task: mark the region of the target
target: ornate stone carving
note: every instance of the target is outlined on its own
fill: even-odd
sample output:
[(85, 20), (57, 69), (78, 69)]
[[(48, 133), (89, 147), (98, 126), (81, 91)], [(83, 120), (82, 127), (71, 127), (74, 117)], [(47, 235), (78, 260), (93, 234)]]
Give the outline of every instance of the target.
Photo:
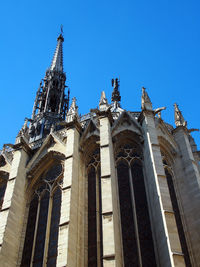
[(174, 112), (175, 120), (175, 124), (177, 127), (180, 126), (185, 126), (186, 128), (187, 124), (187, 120), (186, 122), (182, 114), (182, 113), (179, 108), (177, 104), (175, 102), (174, 107)]

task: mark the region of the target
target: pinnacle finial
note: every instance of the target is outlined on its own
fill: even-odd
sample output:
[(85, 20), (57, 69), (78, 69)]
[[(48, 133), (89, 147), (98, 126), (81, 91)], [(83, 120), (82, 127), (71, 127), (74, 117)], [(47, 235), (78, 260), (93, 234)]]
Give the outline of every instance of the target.
[(72, 98), (72, 102), (68, 112), (67, 111), (66, 122), (71, 122), (75, 120), (76, 118), (77, 120), (79, 116), (78, 115), (78, 106), (76, 104), (76, 99), (75, 97)]
[(99, 108), (101, 111), (106, 110), (108, 109), (109, 105), (108, 104), (108, 100), (107, 102), (106, 96), (104, 91), (102, 91), (101, 94), (101, 98), (99, 102)]
[(120, 102), (121, 100), (121, 98), (119, 90), (120, 82), (118, 78), (114, 78), (116, 79), (112, 79), (112, 88), (113, 86), (112, 99), (110, 99), (114, 102)]
[(174, 106), (174, 110), (175, 124), (177, 127), (180, 126), (185, 126), (186, 128), (187, 124), (187, 120), (186, 122), (182, 114), (182, 113), (179, 108), (177, 104), (175, 102)]
[(142, 87), (142, 110), (152, 110), (152, 104), (147, 92), (146, 93), (146, 88), (144, 87)]

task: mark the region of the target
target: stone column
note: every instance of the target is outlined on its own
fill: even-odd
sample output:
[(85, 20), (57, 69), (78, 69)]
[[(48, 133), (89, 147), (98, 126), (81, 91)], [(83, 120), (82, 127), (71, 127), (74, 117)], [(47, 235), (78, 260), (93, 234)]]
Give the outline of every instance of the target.
[(191, 258), (191, 260), (195, 266), (199, 266), (200, 260), (200, 176), (197, 163), (194, 158), (189, 140), (188, 132), (185, 126), (179, 126), (174, 130), (173, 134), (176, 141), (179, 146), (181, 157), (177, 158), (174, 165), (175, 175), (179, 192), (179, 196), (182, 208), (186, 230), (186, 238), (188, 242), (188, 247)]
[(99, 117), (100, 123), (100, 146), (101, 168), (101, 183), (102, 205), (102, 216), (103, 238), (103, 266), (123, 266), (122, 259), (122, 251), (120, 235), (119, 210), (117, 204), (118, 203), (117, 196), (117, 191), (115, 169), (114, 160), (112, 139), (111, 134), (111, 128), (108, 114), (105, 112), (104, 116), (103, 111)]
[(0, 265), (3, 267), (16, 267), (17, 265), (21, 238), (23, 226), (23, 220), (25, 211), (26, 201), (25, 191), (26, 181), (26, 165), (28, 157), (28, 153), (24, 146), (20, 142), (20, 144), (14, 146), (13, 159), (11, 167), (11, 170), (4, 198), (2, 209), (0, 213)]
[(79, 192), (79, 132), (80, 128), (78, 123), (74, 122), (66, 125), (68, 128), (67, 133), (66, 156), (64, 167), (64, 173), (62, 193), (61, 213), (59, 229), (58, 249), (57, 266), (61, 267), (66, 266), (74, 267), (76, 266), (78, 267), (77, 260), (78, 256), (81, 256), (79, 252), (78, 243), (78, 214)]

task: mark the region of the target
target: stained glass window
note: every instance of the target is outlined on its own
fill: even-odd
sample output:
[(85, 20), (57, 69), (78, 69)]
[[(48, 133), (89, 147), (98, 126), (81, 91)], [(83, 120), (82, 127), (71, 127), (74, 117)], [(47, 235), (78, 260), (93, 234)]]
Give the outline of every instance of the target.
[(3, 204), (4, 196), (7, 185), (8, 178), (8, 174), (1, 175), (3, 176), (2, 178), (0, 173), (0, 211), (1, 209)]
[(150, 221), (143, 173), (142, 166), (142, 154), (137, 145), (126, 144), (126, 145), (120, 147), (116, 156), (119, 198), (120, 206), (121, 223), (123, 247), (123, 255), (125, 267), (134, 266), (136, 267), (141, 266), (146, 267), (150, 266), (152, 267), (156, 266), (155, 254)]
[(118, 181), (119, 193), (120, 211), (121, 215), (121, 223), (122, 233), (123, 249), (124, 263), (125, 267), (132, 266), (139, 266), (138, 261), (138, 252), (136, 236), (135, 229), (135, 224), (133, 216), (133, 208), (131, 202), (131, 193), (129, 183), (129, 169), (128, 164), (122, 161), (120, 161), (117, 166)]
[[(61, 191), (60, 186), (62, 179), (62, 164), (55, 164), (52, 168), (42, 175), (38, 181), (38, 185), (36, 186), (32, 200), (29, 207), (29, 211), (23, 252), (21, 264), (21, 267), (29, 266), (31, 263), (35, 267), (42, 267), (44, 261), (48, 267), (56, 265), (57, 254), (58, 238), (59, 223), (60, 219), (61, 197)], [(51, 227), (47, 227), (48, 224)]]
[[(92, 267), (96, 266), (100, 264), (102, 267), (102, 256), (103, 252), (102, 241), (102, 230), (101, 207), (101, 190), (100, 167), (100, 153), (98, 148), (93, 153), (87, 166), (88, 176), (88, 267)], [(100, 244), (96, 241), (99, 239), (100, 240)]]
[(155, 256), (151, 228), (149, 214), (147, 202), (146, 192), (145, 188), (143, 172), (141, 163), (137, 160), (135, 160), (131, 165), (131, 170), (132, 174), (133, 184), (135, 203), (136, 208), (137, 220), (139, 238), (141, 254), (142, 261), (142, 265), (143, 267), (156, 266)]
[(53, 195), (53, 203), (51, 217), (50, 234), (49, 243), (48, 254), (47, 263), (47, 267), (52, 267), (56, 266), (57, 252), (58, 238), (58, 234), (60, 217), (61, 199), (61, 191), (58, 187)]
[(88, 174), (88, 267), (93, 266), (97, 266), (97, 227), (96, 208), (96, 173), (94, 167), (91, 167)]

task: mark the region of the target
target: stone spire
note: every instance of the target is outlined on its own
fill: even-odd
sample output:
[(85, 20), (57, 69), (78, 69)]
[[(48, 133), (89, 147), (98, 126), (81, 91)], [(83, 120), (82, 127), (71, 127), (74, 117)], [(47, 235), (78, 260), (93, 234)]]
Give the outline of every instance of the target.
[(152, 104), (147, 92), (146, 93), (146, 88), (142, 87), (142, 104), (141, 102), (142, 106), (142, 110), (152, 110)]
[(106, 92), (102, 91), (101, 96), (101, 98), (99, 102), (99, 110), (102, 111), (107, 110), (109, 106), (108, 103), (107, 99), (106, 98), (105, 93)]
[(62, 33), (61, 33), (57, 39), (57, 45), (54, 55), (50, 68), (51, 71), (56, 70), (54, 71), (63, 72), (63, 45), (62, 45), (64, 41), (64, 39)]
[(68, 111), (69, 95), (69, 90), (67, 95), (65, 95), (65, 87), (66, 75), (63, 71), (63, 43), (64, 39), (62, 33), (62, 27), (61, 32), (57, 40), (57, 44), (56, 48), (50, 68), (47, 69), (46, 74), (44, 78), (41, 82), (39, 87), (37, 91), (36, 98), (34, 104), (30, 126), (29, 125), (30, 143), (41, 138), (48, 134), (53, 125), (55, 125), (60, 121), (65, 120), (67, 109)]
[(73, 121), (77, 119), (78, 119), (79, 115), (78, 114), (78, 106), (76, 104), (76, 99), (77, 98), (73, 97), (71, 105), (68, 112), (67, 111), (66, 122), (68, 123)]
[(174, 110), (175, 124), (177, 127), (180, 126), (185, 126), (186, 128), (187, 124), (187, 120), (186, 122), (182, 114), (182, 113), (179, 108), (177, 104), (175, 102), (174, 106)]

